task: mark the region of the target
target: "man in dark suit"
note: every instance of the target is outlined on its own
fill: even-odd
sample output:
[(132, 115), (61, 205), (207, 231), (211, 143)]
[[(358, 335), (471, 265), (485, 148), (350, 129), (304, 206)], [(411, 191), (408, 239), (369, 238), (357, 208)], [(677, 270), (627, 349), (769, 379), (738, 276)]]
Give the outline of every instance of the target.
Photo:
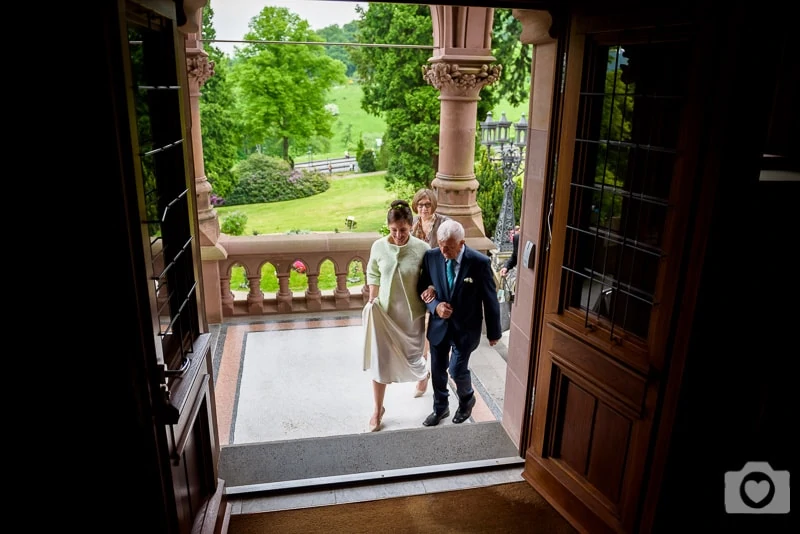
[[(470, 418), (475, 399), (469, 367), (470, 354), (479, 346), (482, 324), (485, 315), (487, 337), (492, 347), (501, 339), (500, 315), (496, 287), (489, 257), (465, 245), (464, 227), (453, 219), (442, 222), (437, 234), (439, 248), (430, 249), (423, 257), (422, 269), (418, 284), (418, 290), (431, 313), (427, 330), (431, 356), (431, 374), (434, 402), (433, 411), (422, 424), (426, 426), (435, 426), (444, 418), (449, 416), (448, 370), (456, 385), (459, 406), (452, 423), (461, 423)], [(435, 289), (435, 297), (426, 299), (427, 293), (423, 294), (427, 288)]]

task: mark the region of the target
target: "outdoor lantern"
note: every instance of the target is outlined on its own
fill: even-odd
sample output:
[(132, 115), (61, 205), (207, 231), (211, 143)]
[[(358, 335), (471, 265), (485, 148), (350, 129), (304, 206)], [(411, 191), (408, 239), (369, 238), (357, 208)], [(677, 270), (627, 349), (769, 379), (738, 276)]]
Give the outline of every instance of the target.
[(498, 135), (496, 140), (501, 146), (510, 142), (509, 135), (509, 127), (511, 126), (511, 122), (506, 117), (505, 112), (503, 112), (500, 119), (497, 124), (498, 128)]
[(493, 121), (492, 112), (488, 112), (486, 117), (486, 121), (480, 123), (481, 131), (481, 144), (488, 147), (493, 145), (495, 137), (497, 125), (497, 122)]
[(485, 121), (480, 123), (481, 131), (481, 143), (489, 149), (494, 146), (499, 148), (494, 152), (487, 150), (487, 156), (502, 173), (504, 177), (503, 187), (504, 191), (503, 199), (498, 218), (493, 241), (501, 253), (508, 253), (512, 251), (513, 245), (510, 233), (515, 224), (513, 196), (516, 185), (513, 179), (521, 170), (524, 159), (524, 152), (526, 148), (528, 123), (524, 114), (520, 118), (519, 123), (513, 124), (514, 132), (513, 137), (509, 137), (509, 131), (512, 124), (503, 112), (499, 121), (493, 121), (492, 113), (488, 112)]
[(524, 114), (522, 114), (519, 122), (514, 125), (515, 131), (515, 145), (521, 149), (525, 147), (527, 139), (526, 140), (527, 129), (528, 125)]

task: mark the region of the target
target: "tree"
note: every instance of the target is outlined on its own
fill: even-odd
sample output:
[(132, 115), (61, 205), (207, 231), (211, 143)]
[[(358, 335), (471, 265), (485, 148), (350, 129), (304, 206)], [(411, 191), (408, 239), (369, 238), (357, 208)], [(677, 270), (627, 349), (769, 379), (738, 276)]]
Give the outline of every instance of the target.
[(530, 84), (530, 75), (532, 55), (532, 45), (523, 44), (520, 40), (522, 25), (517, 19), (513, 17), (511, 9), (495, 8), (492, 31), (492, 54), (496, 59), (496, 63), (503, 66), (501, 77), (499, 81), (484, 87), (481, 91), (481, 99), (478, 104), (478, 119), (483, 121), (487, 113), (495, 108), (501, 99), (505, 98), (512, 106), (516, 106), (525, 101), (529, 98)]
[[(266, 145), (268, 154), (277, 142), (277, 154), (288, 161), (290, 157), (290, 148), (294, 147), (294, 155), (305, 153), (305, 148), (316, 138), (329, 139), (333, 135), (331, 130), (334, 118), (325, 108), (327, 93), (332, 86), (346, 81), (344, 64), (327, 56), (323, 47), (315, 45), (286, 45), (259, 43), (251, 43), (236, 49), (236, 59), (232, 75), (237, 87), (246, 134), (254, 143)], [(285, 8), (266, 7), (248, 23), (250, 30), (245, 36), (246, 40), (320, 42), (321, 38), (311, 30), (307, 22)]]
[[(423, 80), (419, 67), (426, 65), (430, 52), (410, 49), (365, 48), (351, 51), (364, 90), (363, 109), (375, 115), (383, 115), (387, 125), (387, 131), (384, 139), (388, 153), (387, 186), (395, 180), (405, 180), (420, 187), (430, 185), (438, 166), (439, 120), (440, 108), (437, 91)], [(511, 9), (499, 9), (495, 10), (492, 40), (493, 54), (504, 69), (500, 81), (483, 89), (478, 107), (478, 116), (482, 118), (504, 97), (515, 106), (528, 98), (531, 55), (531, 46), (522, 44), (519, 39), (522, 26), (511, 14)], [(370, 3), (368, 9), (356, 8), (360, 15), (358, 40), (362, 43), (432, 44), (432, 24), (429, 7), (425, 5), (405, 5), (382, 3)]]
[[(357, 23), (353, 21), (341, 27), (335, 24), (316, 31), (325, 42), (334, 43), (351, 43), (356, 42)], [(347, 47), (339, 46), (326, 46), (325, 49), (328, 56), (338, 60), (345, 64), (346, 68), (346, 75), (348, 78), (353, 76), (356, 70), (356, 67), (351, 58), (350, 53)]]
[[(238, 160), (237, 145), (239, 127), (233, 112), (234, 99), (231, 85), (227, 78), (228, 70), (228, 59), (222, 51), (208, 43), (203, 47), (208, 54), (208, 60), (214, 62), (214, 75), (207, 80), (201, 89), (201, 96), (199, 100), (200, 110), (205, 174), (217, 196), (226, 197), (232, 190), (235, 184), (235, 178), (231, 170)], [(213, 27), (213, 10), (209, 5), (203, 11), (203, 20), (202, 35), (204, 39), (211, 40), (215, 39), (216, 33)]]
[[(383, 116), (387, 127), (383, 140), (388, 155), (387, 188), (396, 180), (405, 181), (420, 187), (430, 185), (438, 165), (439, 107), (438, 92), (425, 82), (421, 73), (421, 66), (427, 63), (430, 51), (417, 49), (364, 47), (351, 52), (364, 93), (362, 108), (375, 116)], [(367, 9), (356, 7), (361, 18), (358, 22), (358, 43), (432, 44), (432, 22), (428, 5), (408, 5), (381, 3), (370, 3)]]

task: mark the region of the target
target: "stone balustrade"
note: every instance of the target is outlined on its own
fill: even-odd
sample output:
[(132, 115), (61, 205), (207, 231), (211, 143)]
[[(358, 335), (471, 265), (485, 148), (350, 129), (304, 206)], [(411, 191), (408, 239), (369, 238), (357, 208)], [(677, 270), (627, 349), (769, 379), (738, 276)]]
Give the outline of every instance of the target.
[[(361, 309), (369, 297), (366, 284), (355, 288), (348, 288), (347, 281), (352, 263), (359, 263), (362, 281), (372, 243), (381, 236), (375, 232), (359, 233), (324, 233), (247, 236), (229, 236), (221, 233), (218, 243), (227, 255), (224, 259), (217, 260), (219, 269), (222, 311), (224, 317), (293, 313), (317, 311)], [(289, 289), (289, 281), (293, 264), (298, 260), (306, 266), (307, 288), (300, 294)], [(333, 263), (336, 279), (336, 287), (331, 291), (321, 291), (318, 284), (321, 266), (327, 259)], [(246, 298), (236, 298), (231, 286), (231, 274), (237, 265), (242, 267), (248, 282)], [(274, 294), (266, 294), (261, 290), (262, 270), (268, 263), (275, 268), (279, 290)]]

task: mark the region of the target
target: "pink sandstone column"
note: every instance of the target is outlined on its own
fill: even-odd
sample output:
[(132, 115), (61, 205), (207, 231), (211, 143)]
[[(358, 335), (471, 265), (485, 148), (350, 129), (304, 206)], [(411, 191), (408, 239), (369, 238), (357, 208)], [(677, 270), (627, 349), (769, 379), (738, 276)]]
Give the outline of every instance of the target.
[(220, 228), (217, 213), (210, 204), (210, 195), (212, 188), (205, 175), (199, 101), (201, 94), (200, 88), (214, 73), (214, 63), (208, 60), (208, 55), (200, 46), (198, 33), (187, 34), (185, 43), (189, 89), (191, 135), (193, 151), (193, 161), (195, 174), (196, 202), (198, 218), (202, 266), (202, 275), (204, 291), (204, 303), (207, 321), (212, 324), (221, 323), (223, 318), (222, 289), (220, 283), (219, 260), (225, 259), (227, 255), (224, 249), (218, 243)]
[(491, 55), (491, 32), (494, 12), (492, 8), (453, 6), (431, 6), (434, 36), (434, 55), (423, 69), (423, 76), (427, 82), (440, 91), (441, 113), (440, 118), (439, 167), (432, 185), (438, 196), (438, 212), (456, 219), (464, 225), (469, 245), (480, 250), (488, 250), (495, 247), (485, 235), (481, 211), (476, 201), (476, 193), (479, 185), (474, 173), (474, 163), (477, 121), (477, 105), (480, 90), (500, 77), (501, 67), (490, 63), (496, 59)]

